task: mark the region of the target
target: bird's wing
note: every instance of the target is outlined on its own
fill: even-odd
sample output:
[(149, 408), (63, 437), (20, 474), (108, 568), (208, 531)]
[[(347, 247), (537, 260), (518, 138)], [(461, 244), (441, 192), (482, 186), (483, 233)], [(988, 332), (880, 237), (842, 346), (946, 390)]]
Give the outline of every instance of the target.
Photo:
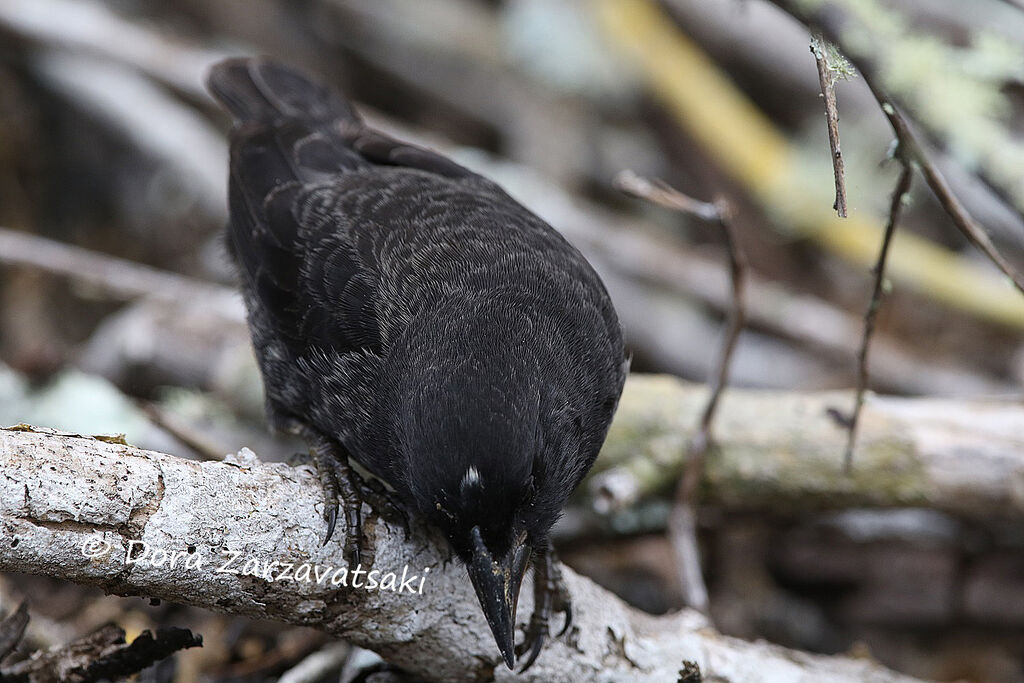
[(489, 185), (494, 184), (448, 158), (434, 151), (398, 140), (371, 128), (363, 128), (348, 135), (352, 146), (358, 152), (368, 161), (381, 166), (394, 166), (415, 169), (431, 173), (445, 178), (470, 180)]
[[(373, 205), (402, 190), (402, 179), (391, 172), (383, 183), (379, 171), (410, 169), (453, 181), (465, 179), (487, 188), (491, 183), (437, 153), (396, 140), (364, 126), (354, 111), (339, 95), (274, 62), (260, 59), (235, 59), (216, 65), (209, 78), (210, 88), (240, 121), (232, 133), (230, 192), (231, 223), (227, 243), (249, 287), (293, 357), (302, 356), (309, 347), (336, 353), (379, 351), (381, 343), (380, 325), (377, 313), (378, 273), (372, 249), (358, 249), (359, 231), (389, 231), (387, 212), (373, 211)], [(405, 221), (408, 216), (394, 215), (393, 221)], [(363, 215), (372, 214), (373, 226)]]
[[(408, 214), (409, 202), (391, 201), (428, 184), (467, 186), (454, 194), (492, 191), (493, 184), (436, 153), (391, 138), (365, 127), (350, 106), (335, 94), (276, 63), (259, 60), (231, 60), (215, 67), (209, 78), (211, 90), (239, 120), (231, 135), (229, 250), (237, 265), (247, 299), (253, 338), (264, 375), (271, 411), (309, 420), (345, 441), (351, 450), (372, 451), (366, 426), (375, 399), (376, 373), (386, 353), (386, 342), (402, 332), (412, 301), (391, 282), (391, 291), (383, 292), (380, 256), (390, 233), (404, 232), (417, 218)], [(405, 246), (407, 234), (390, 241)]]

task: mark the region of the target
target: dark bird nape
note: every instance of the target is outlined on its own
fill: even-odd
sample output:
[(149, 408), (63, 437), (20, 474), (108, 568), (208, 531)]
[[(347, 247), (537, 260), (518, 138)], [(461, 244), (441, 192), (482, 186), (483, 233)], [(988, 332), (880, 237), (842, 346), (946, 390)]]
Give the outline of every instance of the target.
[(331, 538), (340, 498), (345, 510), (345, 550), (349, 563), (361, 560), (360, 501), (373, 495), (349, 466), (349, 458), (391, 486), (395, 503), (441, 529), (466, 568), (504, 661), (513, 668), (516, 605), (525, 570), (533, 562), (535, 610), (518, 653), (528, 653), (524, 671), (538, 657), (552, 613), (564, 612), (568, 629), (572, 611), (549, 540), (550, 529), (598, 454), (620, 394), (627, 369), (620, 326), (605, 289), (587, 261), (554, 230), (492, 182), (434, 152), (395, 140), (366, 126), (343, 97), (290, 68), (268, 59), (231, 59), (213, 67), (208, 88), (237, 119), (231, 134), (228, 249), (237, 267), (253, 342), (264, 381), (268, 417), (273, 427), (302, 435), (308, 441), (325, 495), (326, 540)]

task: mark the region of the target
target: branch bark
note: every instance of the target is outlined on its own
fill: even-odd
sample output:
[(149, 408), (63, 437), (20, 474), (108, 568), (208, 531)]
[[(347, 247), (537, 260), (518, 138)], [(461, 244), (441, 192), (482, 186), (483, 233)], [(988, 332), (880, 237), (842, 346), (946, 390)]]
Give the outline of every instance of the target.
[[(732, 389), (724, 395), (716, 420), (717, 449), (709, 458), (702, 490), (706, 500), (733, 509), (785, 511), (862, 506), (898, 507), (923, 505), (970, 518), (1024, 517), (1024, 405), (1019, 398), (1000, 400), (911, 399), (868, 395), (864, 403), (855, 455), (857, 466), (849, 476), (842, 475), (842, 456), (848, 435), (843, 422), (832, 417), (849, 402), (848, 392), (799, 393)], [(665, 376), (632, 375), (628, 382), (608, 437), (588, 484), (598, 510), (608, 511), (626, 506), (638, 499), (670, 492), (682, 469), (685, 444), (693, 428), (692, 420), (706, 401), (706, 389)]]
[[(705, 619), (691, 610), (656, 618), (637, 612), (591, 582), (567, 570), (564, 575), (573, 596), (576, 626), (566, 638), (550, 643), (527, 676), (515, 676), (501, 665), (463, 569), (454, 563), (445, 566), (438, 541), (429, 531), (417, 527), (407, 541), (401, 531), (370, 515), (364, 526), (375, 553), (374, 568), (401, 573), (403, 566), (425, 578), (422, 595), (331, 586), (341, 554), (337, 539), (321, 548), (320, 494), (311, 469), (259, 462), (245, 450), (232, 462), (196, 462), (92, 438), (24, 429), (0, 431), (0, 570), (35, 573), (98, 586), (114, 594), (150, 596), (236, 614), (312, 626), (376, 651), (391, 662), (433, 680), (614, 680), (655, 681), (674, 680), (685, 659), (697, 662), (706, 674), (747, 681), (767, 680), (912, 681), (865, 660), (817, 656), (725, 637), (706, 627)], [(239, 553), (234, 569), (258, 561), (261, 573), (270, 565), (274, 577), (290, 561), (298, 578), (302, 562), (333, 570), (322, 582), (281, 579), (273, 582), (254, 576), (216, 572), (227, 551)], [(149, 559), (128, 564), (126, 554), (133, 540), (149, 544)], [(177, 560), (156, 563), (155, 548), (176, 554)], [(519, 614), (529, 614), (529, 590)]]

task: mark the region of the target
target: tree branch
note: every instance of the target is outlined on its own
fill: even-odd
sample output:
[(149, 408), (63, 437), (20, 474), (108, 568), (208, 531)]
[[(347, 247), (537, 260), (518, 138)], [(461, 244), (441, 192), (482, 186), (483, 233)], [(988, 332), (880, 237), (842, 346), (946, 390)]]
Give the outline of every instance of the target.
[[(847, 429), (830, 416), (850, 399), (847, 392), (785, 392), (732, 389), (724, 395), (716, 422), (716, 457), (709, 461), (703, 485), (704, 499), (727, 509), (783, 511), (833, 509), (849, 506), (900, 507), (922, 505), (972, 519), (1024, 516), (1024, 408), (1019, 399), (993, 400), (915, 399), (866, 396), (855, 455), (858, 465), (849, 476), (842, 476), (842, 464), (836, 456), (846, 445)], [(606, 511), (622, 508), (644, 497), (669, 496), (682, 470), (684, 447), (693, 429), (692, 418), (703, 408), (707, 389), (663, 376), (631, 375), (615, 418), (588, 484), (595, 505)]]
[[(0, 529), (0, 570), (34, 573), (101, 587), (110, 593), (153, 597), (229, 613), (315, 627), (380, 653), (386, 660), (434, 681), (492, 677), (499, 681), (592, 680), (673, 681), (684, 659), (696, 661), (706, 674), (733, 679), (911, 681), (866, 661), (809, 655), (762, 643), (749, 643), (717, 634), (692, 610), (658, 618), (640, 613), (586, 579), (567, 569), (564, 575), (573, 597), (575, 629), (564, 639), (551, 641), (527, 676), (516, 676), (501, 664), (464, 570), (456, 563), (446, 564), (437, 536), (417, 526), (407, 541), (401, 531), (370, 514), (363, 525), (374, 554), (374, 569), (424, 577), (422, 594), (353, 588), (353, 576), (339, 574), (341, 533), (321, 548), (320, 490), (310, 468), (259, 462), (245, 449), (231, 462), (193, 462), (104, 440), (23, 428), (0, 431)], [(226, 568), (273, 576), (278, 580), (216, 570), (237, 552), (236, 560)], [(519, 615), (530, 614), (529, 591), (525, 591)], [(133, 541), (149, 544), (147, 555), (136, 542), (131, 564), (126, 560)], [(285, 563), (292, 563), (288, 577), (282, 579)], [(348, 585), (330, 585), (341, 576)], [(158, 549), (172, 555), (159, 558)]]
[(708, 592), (702, 574), (696, 526), (696, 509), (699, 484), (703, 479), (707, 453), (712, 444), (712, 425), (722, 393), (727, 385), (733, 353), (745, 320), (744, 292), (746, 277), (746, 258), (732, 223), (732, 211), (724, 199), (709, 203), (696, 200), (660, 181), (653, 182), (630, 171), (624, 171), (617, 176), (614, 183), (617, 188), (626, 193), (701, 219), (714, 224), (720, 229), (729, 257), (732, 299), (725, 331), (707, 401), (696, 429), (686, 445), (686, 465), (677, 486), (673, 509), (669, 521), (669, 529), (678, 564), (680, 584), (687, 605), (707, 614), (710, 608)]
[(80, 284), (101, 291), (112, 298), (128, 300), (143, 297), (173, 302), (230, 298), (237, 299), (235, 290), (180, 275), (139, 263), (53, 240), (29, 233), (0, 227), (0, 264), (31, 267), (73, 279)]

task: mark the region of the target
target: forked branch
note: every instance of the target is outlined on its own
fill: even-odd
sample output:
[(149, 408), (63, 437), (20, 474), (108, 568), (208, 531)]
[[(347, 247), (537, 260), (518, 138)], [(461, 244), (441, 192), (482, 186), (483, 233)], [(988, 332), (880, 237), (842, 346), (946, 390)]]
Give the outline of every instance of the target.
[(712, 425), (722, 392), (727, 385), (732, 356), (745, 320), (744, 290), (745, 286), (746, 258), (734, 229), (731, 210), (723, 198), (710, 203), (694, 199), (660, 181), (651, 181), (625, 170), (615, 180), (616, 187), (626, 193), (707, 221), (719, 226), (729, 257), (732, 298), (723, 339), (707, 402), (702, 413), (698, 427), (687, 446), (686, 466), (678, 483), (675, 501), (669, 525), (680, 573), (680, 581), (686, 603), (706, 614), (709, 607), (708, 594), (701, 571), (699, 547), (697, 542), (695, 509), (699, 484), (703, 478), (707, 453), (712, 443)]

